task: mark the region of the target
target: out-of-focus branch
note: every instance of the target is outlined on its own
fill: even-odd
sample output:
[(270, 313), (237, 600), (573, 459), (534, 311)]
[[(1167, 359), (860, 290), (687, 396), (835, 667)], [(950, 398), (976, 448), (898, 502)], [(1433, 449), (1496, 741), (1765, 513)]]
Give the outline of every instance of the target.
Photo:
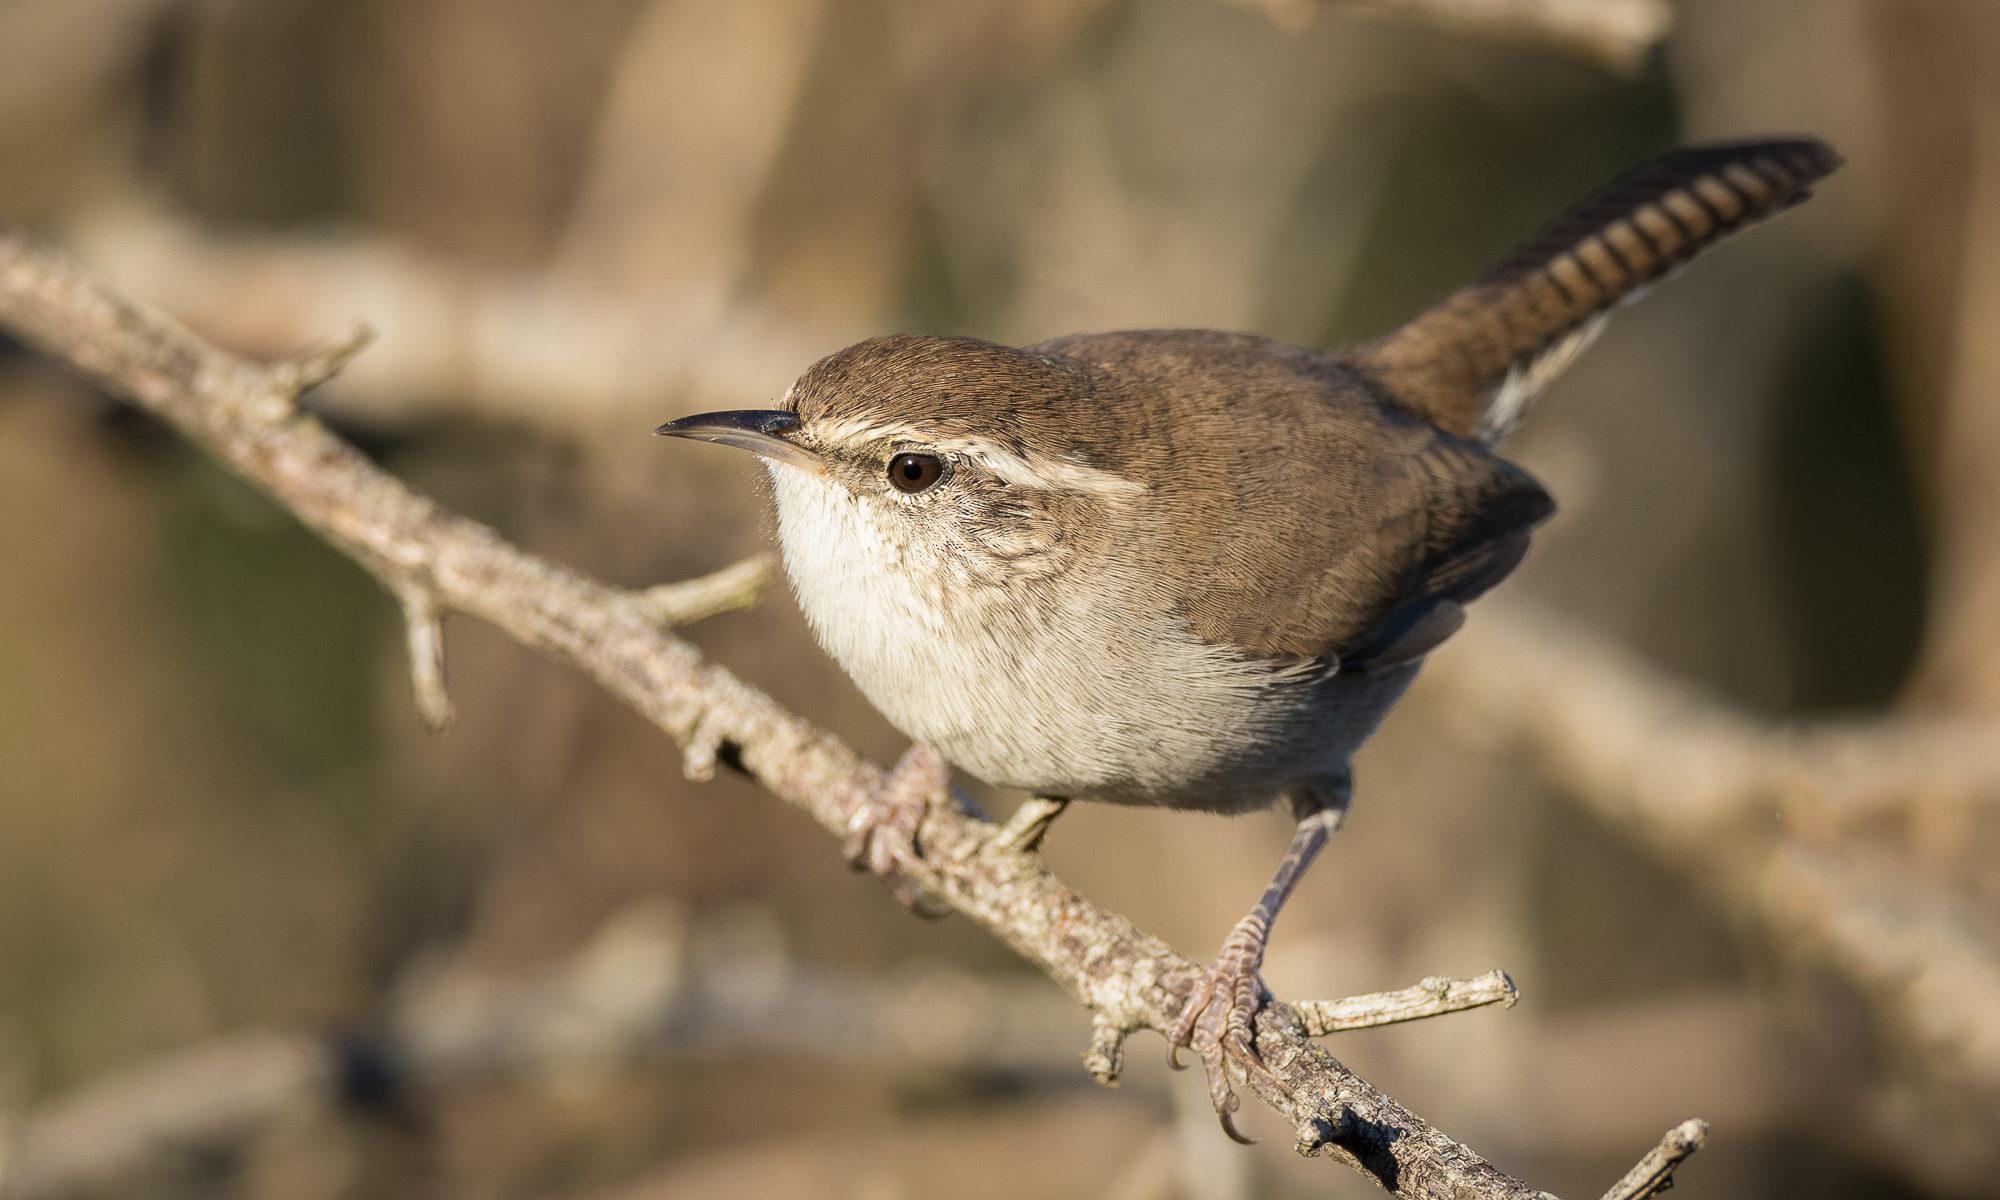
[(1265, 9), (1278, 23), (1292, 29), (1306, 23), (1318, 9), (1336, 4), (1409, 18), (1454, 31), (1560, 53), (1620, 74), (1634, 74), (1643, 67), (1647, 54), (1669, 33), (1674, 19), (1669, 0), (1231, 0)]
[[(168, 1173), (178, 1164), (239, 1150), (292, 1115), (342, 1103), (384, 1104), (495, 1080), (569, 1078), (643, 1062), (710, 1056), (805, 1053), (847, 1058), (889, 1071), (926, 1067), (1053, 1071), (1075, 1069), (1075, 1008), (1043, 985), (985, 980), (942, 969), (881, 978), (796, 963), (775, 946), (707, 950), (677, 908), (656, 902), (618, 916), (572, 959), (528, 976), (498, 979), (456, 964), (417, 968), (399, 984), (386, 1029), (364, 1037), (255, 1032), (196, 1046), (96, 1084), (32, 1117), (20, 1130), (1, 1191), (11, 1200), (41, 1200)], [(365, 1098), (353, 1085), (368, 1080)]]
[[(104, 387), (174, 425), (261, 488), (400, 596), (426, 595), (431, 611), (457, 610), (487, 619), (517, 639), (575, 664), (674, 738), (698, 771), (734, 750), (728, 760), (839, 835), (885, 786), (885, 772), (664, 632), (640, 598), (524, 553), (484, 526), (442, 509), (384, 472), (294, 404), (303, 367), (263, 367), (217, 349), (164, 318), (101, 289), (70, 264), (12, 231), (0, 231), (0, 323)], [(1124, 1035), (1141, 1029), (1170, 1030), (1201, 966), (1059, 883), (1033, 852), (993, 842), (993, 827), (938, 796), (917, 832), (923, 853), (900, 864), (912, 881), (975, 921), (1048, 974), (1094, 1013), (1092, 1063), (1109, 1083)], [(1330, 1152), (1400, 1196), (1542, 1197), (1379, 1092), (1312, 1041), (1289, 1006), (1273, 1001), (1255, 1020), (1256, 1071), (1232, 1060), (1233, 1083), (1261, 1097), (1293, 1125), (1304, 1153)]]
[(1437, 655), (1422, 685), (1457, 715), (1465, 735), (1486, 746), (1519, 750), (1549, 779), (1598, 815), (1634, 832), (1752, 915), (1794, 956), (1832, 966), (1862, 991), (1892, 1034), (1921, 1049), (1932, 1066), (2000, 1093), (2000, 938), (1947, 885), (1884, 854), (1837, 848), (1841, 835), (1864, 822), (1932, 807), (2000, 806), (2000, 731), (1989, 724), (1898, 718), (1783, 728), (1757, 720), (1713, 696), (1699, 695), (1603, 639), (1551, 613), (1498, 603), (1480, 612), (1456, 644)]
[[(576, 1079), (648, 1063), (767, 1055), (807, 1055), (866, 1063), (871, 1070), (1074, 1071), (1075, 1006), (1040, 983), (982, 978), (940, 967), (877, 976), (797, 962), (773, 938), (729, 937), (719, 924), (692, 927), (677, 905), (649, 901), (615, 917), (571, 959), (525, 975), (501, 979), (451, 961), (416, 967), (398, 985), (385, 1029), (369, 1036), (241, 1035), (185, 1050), (88, 1088), (33, 1117), (21, 1132), (4, 1194), (11, 1200), (39, 1200), (170, 1171), (176, 1162), (243, 1147), (293, 1114), (343, 1103), (389, 1104), (500, 1080)], [(1482, 981), (1435, 980), (1445, 991), (1480, 991)], [(365, 1098), (351, 1084), (367, 1079)]]
[(23, 1125), (9, 1158), (3, 1193), (13, 1200), (41, 1200), (129, 1177), (138, 1172), (248, 1142), (267, 1129), (278, 1115), (295, 1112), (306, 1099), (334, 1094), (339, 1080), (338, 1064), (319, 1038), (258, 1032), (212, 1043), (152, 1063), (80, 1094), (57, 1109), (37, 1115)]
[(738, 407), (748, 398), (774, 399), (790, 384), (799, 366), (859, 338), (859, 331), (805, 332), (772, 326), (753, 311), (668, 292), (633, 295), (584, 285), (561, 275), (473, 270), (389, 241), (343, 235), (246, 237), (214, 235), (168, 212), (139, 208), (100, 211), (75, 223), (70, 234), (85, 262), (116, 263), (127, 286), (209, 338), (240, 352), (278, 359), (367, 313), (380, 337), (314, 401), (318, 409), (369, 424), (398, 425), (468, 411), (573, 437), (654, 424), (698, 407)]

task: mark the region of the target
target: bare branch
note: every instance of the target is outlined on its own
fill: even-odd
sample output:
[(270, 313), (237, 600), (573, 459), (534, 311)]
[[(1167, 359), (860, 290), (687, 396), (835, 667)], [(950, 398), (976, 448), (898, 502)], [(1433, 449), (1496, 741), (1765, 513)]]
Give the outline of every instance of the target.
[(1699, 1119), (1689, 1119), (1668, 1132), (1657, 1147), (1650, 1152), (1616, 1185), (1604, 1194), (1603, 1200), (1645, 1200), (1672, 1187), (1672, 1172), (1706, 1142), (1707, 1125)]
[(155, 1062), (81, 1094), (58, 1109), (36, 1116), (23, 1127), (10, 1163), (6, 1195), (12, 1200), (32, 1200), (69, 1193), (83, 1185), (115, 1179), (141, 1165), (241, 1142), (264, 1130), (278, 1116), (333, 1091), (337, 1064), (317, 1038), (258, 1032), (212, 1043)]
[[(625, 593), (525, 553), (480, 524), (443, 510), (386, 474), (305, 412), (276, 412), (267, 400), (286, 380), (202, 342), (166, 319), (97, 287), (66, 261), (11, 231), (0, 232), (0, 320), (25, 340), (183, 430), (393, 587), (419, 589), (438, 605), (486, 618), (522, 642), (573, 662), (687, 748), (732, 744), (744, 770), (837, 835), (883, 786), (884, 772), (658, 628)], [(933, 805), (920, 828), (924, 857), (906, 865), (911, 881), (944, 900), (1034, 963), (1113, 1028), (1167, 1030), (1202, 967), (1059, 883), (1034, 854), (994, 844), (992, 825), (946, 805)], [(1330, 1151), (1398, 1196), (1540, 1197), (1368, 1084), (1307, 1037), (1295, 1013), (1274, 1001), (1257, 1018), (1254, 1043), (1263, 1065), (1236, 1082), (1269, 1102), (1298, 1132), (1302, 1151)]]
[(693, 406), (740, 407), (746, 397), (775, 398), (791, 380), (797, 367), (858, 338), (862, 331), (780, 329), (753, 309), (726, 307), (664, 291), (630, 294), (555, 274), (514, 275), (475, 270), (391, 240), (334, 234), (305, 237), (218, 236), (175, 212), (119, 209), (84, 215), (73, 228), (84, 261), (116, 265), (127, 286), (222, 344), (277, 360), (364, 312), (380, 327), (380, 338), (315, 401), (316, 410), (381, 425), (468, 410), (569, 436), (652, 426)]
[(571, 959), (513, 977), (493, 977), (458, 962), (421, 963), (398, 982), (387, 1027), (372, 1036), (325, 1037), (269, 1032), (236, 1035), (174, 1053), (85, 1088), (31, 1116), (14, 1140), (4, 1195), (10, 1200), (43, 1200), (171, 1171), (174, 1165), (246, 1145), (293, 1115), (342, 1104), (342, 1079), (366, 1072), (378, 1092), (397, 1097), (432, 1095), (448, 1088), (524, 1079), (572, 1078), (646, 1063), (722, 1055), (808, 1053), (866, 1063), (873, 1069), (1062, 1070), (1074, 1064), (1075, 1008), (1046, 986), (981, 978), (946, 970), (903, 971), (886, 978), (820, 967), (749, 949), (704, 947), (704, 931), (674, 905), (650, 901), (616, 916)]
[(1938, 805), (2000, 805), (2000, 729), (1987, 722), (1893, 718), (1792, 727), (1770, 725), (1687, 687), (1556, 614), (1500, 602), (1483, 610), (1455, 644), (1436, 656), (1420, 686), (1446, 701), (1471, 739), (1490, 747), (1522, 750), (1547, 778), (1601, 817), (1631, 830), (1758, 920), (1793, 957), (1834, 966), (1857, 986), (1894, 1036), (1922, 1050), (1934, 1069), (2000, 1090), (2000, 940), (1937, 878), (1878, 850), (1866, 857), (1819, 846), (1863, 819)]
[(1463, 633), (1433, 659), (1419, 686), (1448, 699), (1468, 737), (1488, 746), (1524, 749), (1548, 778), (1609, 817), (1638, 824), (1663, 847), (1694, 852), (1779, 808), (1786, 820), (1839, 827), (1909, 805), (1913, 797), (1949, 798), (1990, 805), (2000, 802), (2000, 726), (1991, 721), (1900, 718), (1779, 725), (1753, 717), (1721, 699), (1674, 680), (1628, 651), (1555, 612), (1504, 599), (1487, 603)]
[(1768, 924), (1801, 952), (1832, 965), (1869, 995), (1894, 1031), (1926, 1050), (1935, 1065), (1992, 1089), (2000, 1089), (2000, 940), (1971, 904), (1956, 901), (1889, 862), (1874, 862), (1809, 846), (1786, 844), (1766, 860), (1756, 899)]
[(1674, 14), (1668, 0), (1232, 0), (1265, 9), (1282, 27), (1297, 28), (1307, 23), (1318, 9), (1338, 4), (1417, 20), (1445, 29), (1565, 54), (1614, 73), (1631, 75), (1643, 68), (1647, 54), (1671, 31)]
[(1294, 1002), (1293, 1006), (1311, 1037), (1404, 1022), (1496, 1004), (1512, 1007), (1520, 994), (1510, 978), (1502, 971), (1494, 970), (1469, 980), (1429, 977), (1411, 987), (1395, 991), (1371, 993), (1339, 1000)]

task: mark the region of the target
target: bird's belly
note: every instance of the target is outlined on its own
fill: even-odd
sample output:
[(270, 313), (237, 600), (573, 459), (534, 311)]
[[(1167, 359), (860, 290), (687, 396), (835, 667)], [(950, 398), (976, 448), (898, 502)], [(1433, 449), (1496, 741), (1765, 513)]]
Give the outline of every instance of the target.
[(906, 735), (935, 747), (956, 765), (992, 785), (1084, 800), (1233, 812), (1265, 808), (1283, 791), (1342, 768), (1407, 683), (1410, 672), (1322, 679), (1253, 661), (1199, 641), (1175, 621), (1096, 604), (1087, 611), (1036, 612), (1003, 603), (940, 621), (936, 604), (884, 582), (861, 604), (854, 593), (798, 593), (821, 641), (873, 704)]

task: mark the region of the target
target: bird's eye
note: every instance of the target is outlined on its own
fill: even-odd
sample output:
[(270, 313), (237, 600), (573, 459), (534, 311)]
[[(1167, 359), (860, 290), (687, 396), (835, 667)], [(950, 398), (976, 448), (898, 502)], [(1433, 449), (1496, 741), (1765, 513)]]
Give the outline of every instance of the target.
[(920, 493), (934, 486), (944, 474), (944, 466), (939, 458), (928, 454), (905, 453), (892, 458), (888, 466), (888, 478), (896, 489), (907, 494)]

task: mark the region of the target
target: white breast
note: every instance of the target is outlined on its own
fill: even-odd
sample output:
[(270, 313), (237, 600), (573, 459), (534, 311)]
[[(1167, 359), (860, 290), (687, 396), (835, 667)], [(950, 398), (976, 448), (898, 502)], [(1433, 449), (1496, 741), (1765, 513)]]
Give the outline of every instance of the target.
[(1201, 642), (1139, 592), (1144, 580), (1066, 578), (1028, 598), (1016, 589), (976, 584), (934, 562), (912, 563), (890, 513), (821, 476), (772, 463), (784, 562), (801, 607), (820, 640), (875, 706), (909, 737), (932, 744), (959, 766), (992, 784), (1069, 797), (1219, 809), (1262, 807), (1301, 773), (1285, 746), (1310, 695), (1299, 679)]

